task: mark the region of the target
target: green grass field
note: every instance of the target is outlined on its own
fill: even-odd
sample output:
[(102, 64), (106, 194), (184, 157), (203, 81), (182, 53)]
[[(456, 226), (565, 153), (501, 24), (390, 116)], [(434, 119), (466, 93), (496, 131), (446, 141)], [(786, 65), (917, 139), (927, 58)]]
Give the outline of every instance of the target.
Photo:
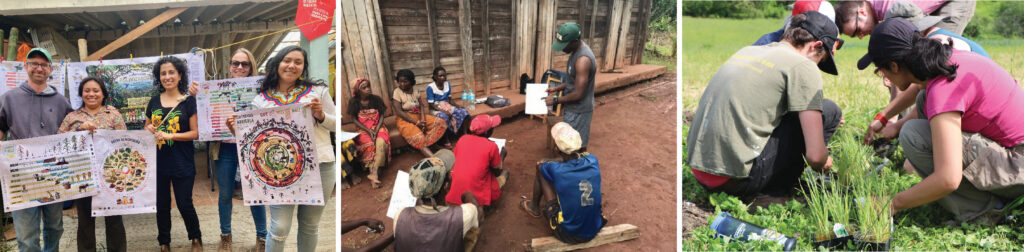
[[(752, 43), (763, 34), (774, 31), (781, 27), (781, 20), (757, 19), (746, 20), (724, 19), (708, 19), (684, 17), (682, 21), (682, 35), (681, 109), (686, 112), (695, 110), (703, 90), (714, 73), (737, 50)], [(1018, 220), (999, 226), (962, 225), (949, 227), (941, 224), (953, 218), (936, 204), (933, 203), (899, 212), (895, 215), (896, 230), (892, 238), (891, 250), (1024, 250), (1024, 222)], [(880, 78), (872, 74), (873, 67), (862, 71), (856, 70), (856, 61), (866, 53), (868, 37), (862, 40), (843, 36), (847, 43), (835, 56), (839, 73), (838, 77), (823, 73), (825, 82), (824, 97), (834, 101), (842, 108), (846, 123), (837, 133), (837, 137), (850, 134), (862, 135), (874, 114), (887, 104), (889, 95)], [(789, 236), (799, 236), (798, 250), (812, 250), (808, 236), (811, 229), (806, 206), (794, 201), (785, 206), (779, 205), (756, 210), (751, 215), (743, 215), (749, 222), (778, 231)], [(1024, 39), (986, 39), (976, 41), (984, 47), (994, 59), (1019, 81), (1024, 77)], [(746, 208), (731, 196), (709, 194), (696, 182), (686, 166), (685, 139), (683, 143), (682, 197), (686, 200), (711, 209), (740, 211)], [(701, 250), (782, 250), (779, 246), (762, 242), (743, 244), (712, 238), (712, 231), (705, 226), (683, 236), (682, 250), (686, 251)], [(892, 181), (896, 188), (905, 189), (921, 180), (914, 175), (902, 175)], [(890, 167), (895, 170), (903, 164), (902, 154), (897, 154)], [(684, 123), (682, 131), (684, 139), (689, 129)], [(1016, 214), (1024, 214), (1019, 208)]]

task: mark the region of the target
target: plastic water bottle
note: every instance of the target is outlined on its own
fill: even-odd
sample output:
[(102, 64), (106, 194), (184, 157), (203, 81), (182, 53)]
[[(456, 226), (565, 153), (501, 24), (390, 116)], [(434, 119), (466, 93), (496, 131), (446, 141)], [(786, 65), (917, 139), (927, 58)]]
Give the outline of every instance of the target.
[(469, 110), (474, 110), (476, 101), (475, 98), (475, 94), (474, 94), (472, 89), (469, 89), (468, 94), (469, 102), (470, 100)]
[(775, 231), (758, 226), (752, 224), (732, 217), (729, 213), (723, 212), (716, 216), (711, 225), (710, 228), (716, 232), (716, 237), (731, 237), (738, 241), (766, 240), (775, 242), (783, 246), (783, 251), (790, 251), (794, 249), (796, 244), (796, 239), (784, 235)]
[(467, 92), (465, 88), (462, 91), (461, 97), (462, 103), (464, 107), (468, 108), (469, 97)]

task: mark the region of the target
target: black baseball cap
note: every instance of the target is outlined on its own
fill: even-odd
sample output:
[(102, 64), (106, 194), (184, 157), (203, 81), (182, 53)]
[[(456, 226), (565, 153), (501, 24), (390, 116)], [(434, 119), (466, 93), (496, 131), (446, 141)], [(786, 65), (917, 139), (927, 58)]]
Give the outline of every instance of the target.
[(884, 21), (875, 27), (871, 34), (868, 47), (868, 52), (859, 60), (857, 65), (858, 69), (863, 70), (876, 60), (890, 60), (901, 56), (907, 51), (912, 48), (912, 39), (914, 34), (919, 32), (917, 27), (908, 21), (900, 18), (891, 18)]
[(832, 50), (832, 46), (839, 41), (843, 41), (839, 37), (839, 30), (832, 19), (817, 11), (807, 11), (801, 15), (806, 15), (806, 20), (798, 24), (791, 24), (791, 27), (798, 27), (807, 31), (818, 40), (823, 42), (823, 46), (825, 46), (828, 53), (825, 58), (817, 64), (820, 70), (833, 75), (838, 75)]

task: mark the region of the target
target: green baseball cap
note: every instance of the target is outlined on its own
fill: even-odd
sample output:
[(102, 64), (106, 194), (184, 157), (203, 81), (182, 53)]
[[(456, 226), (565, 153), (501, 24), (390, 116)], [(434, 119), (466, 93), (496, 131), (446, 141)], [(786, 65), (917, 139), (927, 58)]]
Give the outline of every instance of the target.
[(571, 42), (579, 39), (581, 36), (580, 26), (574, 22), (568, 22), (561, 25), (558, 30), (556, 35), (556, 39), (552, 46), (555, 51), (561, 51)]
[(48, 62), (52, 62), (52, 57), (50, 53), (48, 51), (41, 47), (37, 47), (32, 49), (27, 53), (26, 60), (32, 57), (34, 52), (35, 53), (41, 53), (45, 57)]

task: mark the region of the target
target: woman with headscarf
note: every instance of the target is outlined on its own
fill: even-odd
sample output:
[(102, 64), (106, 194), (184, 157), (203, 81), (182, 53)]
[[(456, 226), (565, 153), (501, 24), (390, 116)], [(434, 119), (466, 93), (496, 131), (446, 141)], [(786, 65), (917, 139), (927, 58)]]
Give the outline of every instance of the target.
[(371, 182), (372, 187), (378, 188), (382, 185), (379, 176), (379, 169), (384, 166), (390, 158), (390, 139), (387, 127), (383, 127), (383, 118), (387, 108), (382, 98), (372, 93), (370, 82), (364, 78), (358, 78), (352, 81), (351, 88), (352, 97), (347, 107), (347, 114), (357, 119), (356, 125), (359, 129), (359, 136), (354, 139), (359, 152), (359, 159), (369, 171), (368, 178)]

